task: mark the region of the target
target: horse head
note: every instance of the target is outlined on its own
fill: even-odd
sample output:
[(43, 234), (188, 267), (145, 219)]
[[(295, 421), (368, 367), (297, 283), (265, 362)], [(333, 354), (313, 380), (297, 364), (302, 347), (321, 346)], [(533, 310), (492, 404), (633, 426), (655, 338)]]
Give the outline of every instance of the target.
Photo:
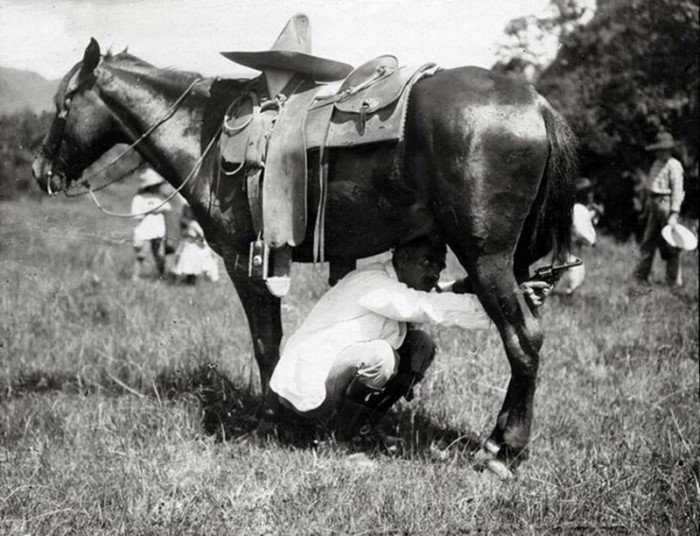
[(98, 78), (103, 75), (97, 67), (102, 60), (99, 45), (96, 40), (92, 39), (85, 50), (83, 60), (77, 64), (64, 76), (54, 97), (56, 113), (51, 126), (32, 165), (33, 174), (42, 190), (53, 193), (63, 190), (80, 177), (83, 171), (96, 160), (112, 145), (118, 141), (114, 137), (115, 118), (99, 95)]

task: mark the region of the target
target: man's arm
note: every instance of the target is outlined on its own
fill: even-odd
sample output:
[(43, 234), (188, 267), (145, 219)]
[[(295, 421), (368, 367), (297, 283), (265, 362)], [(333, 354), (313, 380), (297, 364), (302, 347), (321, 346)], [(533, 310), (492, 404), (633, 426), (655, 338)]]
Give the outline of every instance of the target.
[(677, 223), (680, 210), (684, 197), (683, 169), (681, 163), (674, 160), (669, 167), (671, 195), (671, 212), (668, 219), (668, 224), (673, 225)]
[(386, 278), (377, 289), (369, 292), (358, 300), (359, 305), (378, 314), (398, 321), (420, 323), (432, 322), (446, 326), (456, 326), (466, 329), (486, 329), (491, 325), (491, 321), (478, 300), (474, 295), (447, 293), (430, 293), (412, 289), (402, 283)]
[[(519, 287), (531, 307), (536, 308), (541, 306), (552, 289), (552, 285), (547, 282), (539, 280), (525, 281)], [(467, 275), (464, 278), (457, 280), (446, 286), (440, 288), (440, 292), (452, 292), (456, 294), (476, 294), (472, 281)]]

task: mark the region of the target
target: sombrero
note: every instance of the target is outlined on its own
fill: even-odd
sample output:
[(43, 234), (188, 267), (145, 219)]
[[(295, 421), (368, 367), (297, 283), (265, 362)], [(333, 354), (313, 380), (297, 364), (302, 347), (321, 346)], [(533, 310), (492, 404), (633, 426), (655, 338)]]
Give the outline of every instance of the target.
[(676, 146), (673, 137), (670, 133), (666, 132), (660, 132), (656, 137), (655, 141), (651, 144), (646, 146), (645, 149), (646, 151), (650, 151), (662, 149), (670, 149)]
[(139, 177), (139, 183), (138, 188), (142, 189), (150, 187), (157, 185), (163, 184), (165, 181), (156, 171), (150, 168), (146, 168)]
[(261, 71), (268, 69), (297, 72), (308, 75), (317, 81), (322, 82), (341, 80), (348, 76), (353, 69), (350, 65), (332, 60), (311, 55), (311, 36), (309, 18), (303, 14), (296, 14), (289, 20), (270, 50), (249, 52), (243, 51), (220, 52), (223, 56), (236, 63)]
[(661, 233), (663, 238), (670, 246), (675, 248), (689, 251), (694, 250), (697, 246), (697, 237), (687, 228), (679, 224), (667, 225), (663, 228)]

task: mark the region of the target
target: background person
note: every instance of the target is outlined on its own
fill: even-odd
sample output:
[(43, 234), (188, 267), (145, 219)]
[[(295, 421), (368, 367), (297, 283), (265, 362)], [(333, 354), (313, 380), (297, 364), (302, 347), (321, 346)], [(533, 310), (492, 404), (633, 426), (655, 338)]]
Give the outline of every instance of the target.
[(180, 222), (181, 240), (176, 253), (176, 258), (173, 270), (174, 275), (183, 279), (188, 284), (195, 284), (198, 276), (204, 275), (212, 281), (218, 281), (219, 277), (217, 260), (214, 253), (205, 241), (203, 230), (194, 217), (191, 207), (185, 203), (182, 208)]
[(158, 173), (151, 168), (147, 168), (140, 176), (138, 189), (132, 200), (131, 213), (137, 218), (138, 222), (133, 234), (136, 259), (134, 265), (132, 280), (139, 280), (143, 274), (146, 252), (150, 249), (156, 265), (159, 276), (163, 278), (165, 271), (165, 248), (166, 226), (164, 214), (172, 209), (169, 202), (164, 202), (166, 198), (161, 189), (165, 181)]
[[(291, 411), (293, 417), (335, 422), (342, 437), (351, 438), (370, 415), (375, 421), (403, 396), (410, 400), (413, 395), (413, 388), (423, 377), (435, 354), (436, 344), (425, 332), (412, 328), (409, 323), (433, 322), (445, 326), (455, 326), (465, 329), (487, 329), (492, 322), (475, 295), (455, 293), (467, 289), (466, 279), (455, 283), (451, 292), (429, 292), (437, 286), (440, 273), (445, 266), (446, 247), (440, 240), (421, 237), (396, 248), (390, 261), (351, 271), (322, 297), (299, 328), (289, 339), (271, 378), (270, 389), (279, 396), (280, 412)], [(530, 304), (535, 307), (541, 305), (549, 287), (545, 282), (528, 282), (520, 286)]]
[[(595, 224), (600, 213), (593, 200), (593, 184), (587, 177), (580, 177), (576, 182), (576, 201), (573, 208), (572, 235), (572, 249), (566, 260), (570, 262), (577, 258), (583, 258), (583, 248), (589, 246), (594, 246), (596, 242)], [(568, 269), (564, 272), (556, 286), (556, 292), (571, 296), (583, 283), (586, 273), (585, 263)]]
[(654, 143), (646, 147), (646, 151), (653, 151), (655, 159), (650, 169), (646, 185), (647, 193), (646, 222), (644, 232), (640, 246), (641, 258), (634, 272), (635, 277), (640, 281), (647, 282), (651, 271), (655, 253), (658, 248), (662, 259), (666, 261), (666, 284), (673, 286), (682, 286), (680, 262), (680, 250), (669, 246), (660, 235), (665, 225), (677, 225), (681, 206), (684, 197), (683, 168), (680, 162), (672, 156), (672, 149), (676, 146), (671, 133), (660, 132)]

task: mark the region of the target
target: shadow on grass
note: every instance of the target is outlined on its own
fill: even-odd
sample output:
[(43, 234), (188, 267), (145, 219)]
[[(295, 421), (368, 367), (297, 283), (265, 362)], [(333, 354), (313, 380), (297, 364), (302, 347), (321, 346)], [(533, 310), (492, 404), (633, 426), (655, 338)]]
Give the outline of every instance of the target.
[[(380, 427), (384, 436), (366, 435), (347, 442), (336, 441), (334, 430), (323, 424), (315, 424), (288, 413), (281, 419), (261, 421), (260, 417), (262, 406), (260, 398), (251, 395), (249, 389), (235, 384), (212, 366), (200, 368), (196, 392), (200, 404), (203, 428), (207, 433), (215, 435), (220, 440), (235, 440), (245, 436), (252, 436), (263, 442), (271, 441), (281, 446), (296, 448), (316, 448), (323, 445), (341, 445), (354, 452), (363, 452), (375, 454), (389, 454), (394, 457), (414, 458), (419, 457), (434, 457), (437, 452), (469, 456), (480, 449), (482, 441), (476, 434), (457, 430), (439, 423), (421, 408), (403, 407), (388, 413), (383, 419)], [(391, 448), (387, 443), (386, 436), (391, 437)]]
[(271, 441), (285, 447), (300, 448), (316, 448), (322, 445), (336, 444), (351, 451), (377, 454), (386, 453), (396, 457), (414, 458), (434, 455), (437, 449), (449, 450), (451, 454), (470, 455), (480, 448), (481, 442), (476, 434), (463, 432), (441, 424), (421, 408), (403, 406), (389, 412), (380, 423), (382, 431), (394, 440), (391, 448), (387, 448), (386, 441), (382, 437), (366, 436), (347, 442), (336, 442), (333, 430), (322, 424), (312, 424), (300, 418), (290, 418), (268, 423), (258, 429), (262, 405), (260, 396), (252, 392), (249, 386), (233, 382), (213, 364), (205, 364), (183, 369), (166, 368), (160, 371), (154, 379), (134, 378), (126, 367), (114, 374), (102, 370), (100, 380), (87, 382), (78, 375), (62, 371), (34, 371), (0, 382), (0, 400), (53, 392), (81, 395), (122, 396), (126, 395), (159, 400), (193, 400), (198, 404), (203, 431), (221, 441), (239, 440), (248, 437), (254, 437), (264, 442)]

